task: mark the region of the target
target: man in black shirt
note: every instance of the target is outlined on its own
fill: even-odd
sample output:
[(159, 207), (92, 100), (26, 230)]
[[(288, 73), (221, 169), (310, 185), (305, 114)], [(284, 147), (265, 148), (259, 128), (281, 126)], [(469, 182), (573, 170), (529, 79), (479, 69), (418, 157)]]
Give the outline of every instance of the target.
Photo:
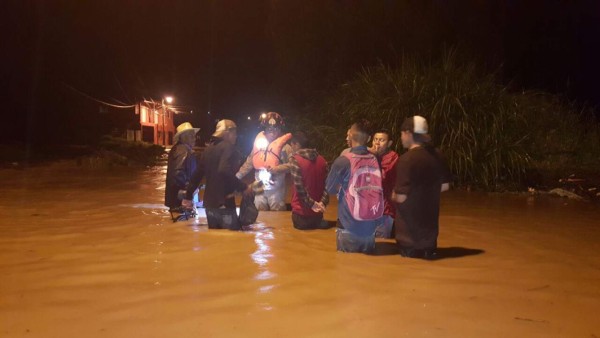
[(218, 229), (241, 230), (236, 211), (234, 195), (236, 191), (246, 194), (252, 194), (252, 188), (240, 180), (235, 175), (241, 162), (241, 156), (234, 147), (237, 137), (237, 130), (234, 121), (224, 119), (218, 122), (211, 144), (207, 147), (202, 155), (197, 169), (194, 173), (182, 205), (187, 208), (192, 208), (193, 193), (200, 183), (203, 177), (206, 177), (206, 184), (203, 202), (206, 212), (209, 229)]
[(427, 121), (422, 116), (414, 116), (405, 120), (401, 128), (401, 136), (403, 147), (408, 150), (399, 159), (397, 167), (397, 176), (393, 199), (396, 203), (396, 232), (395, 236), (401, 255), (407, 257), (433, 259), (436, 253), (439, 225), (440, 193), (449, 189), (451, 176), (448, 168), (440, 153), (430, 143)]

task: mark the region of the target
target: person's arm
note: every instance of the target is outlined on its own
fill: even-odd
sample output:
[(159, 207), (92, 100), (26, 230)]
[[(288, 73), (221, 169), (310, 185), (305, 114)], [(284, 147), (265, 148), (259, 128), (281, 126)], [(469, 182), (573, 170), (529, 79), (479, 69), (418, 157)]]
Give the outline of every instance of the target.
[(237, 174), (232, 174), (235, 172), (235, 168), (233, 167), (234, 155), (234, 149), (233, 145), (228, 145), (230, 146), (224, 147), (223, 152), (220, 158), (217, 171), (219, 176), (226, 182), (234, 182), (234, 190), (241, 192), (248, 190), (248, 185), (242, 181), (237, 177)]
[[(327, 206), (329, 203), (329, 195), (326, 188), (323, 191), (323, 192), (320, 203), (321, 202), (324, 206)], [(329, 173), (330, 169), (328, 164), (327, 163), (326, 172), (327, 173)]]
[(291, 172), (291, 166), (290, 162), (293, 157), (292, 155), (293, 151), (293, 150), (289, 144), (285, 144), (282, 149), (280, 155), (280, 164), (277, 166), (269, 169), (269, 170), (272, 174), (276, 174), (285, 173)]
[(308, 208), (312, 208), (315, 201), (309, 196), (304, 187), (302, 179), (302, 173), (296, 160), (292, 155), (287, 164), (289, 167), (293, 182), (297, 193), (300, 200), (304, 205), (304, 206)]
[(171, 173), (173, 179), (175, 184), (179, 190), (186, 189), (189, 182), (188, 165), (188, 153), (184, 147), (180, 145), (181, 146), (174, 147), (171, 160), (169, 162)]
[(404, 203), (407, 199), (408, 195), (410, 191), (410, 169), (408, 163), (401, 157), (398, 161), (396, 168), (396, 182), (392, 196), (392, 200), (397, 203)]
[(339, 191), (344, 178), (348, 170), (349, 170), (348, 165), (349, 164), (348, 160), (345, 156), (341, 156), (336, 159), (332, 165), (331, 169), (328, 174), (325, 185), (325, 190), (330, 194), (338, 194)]
[(452, 182), (452, 175), (447, 163), (445, 156), (438, 150), (437, 151), (438, 159), (440, 163), (441, 167), (441, 192), (444, 192), (449, 190), (450, 186), (450, 182)]
[(244, 163), (239, 169), (236, 174), (235, 173), (236, 178), (241, 179), (245, 177), (248, 173), (254, 169), (254, 167), (252, 161), (252, 153), (250, 153), (246, 159)]
[(202, 154), (199, 160), (198, 158), (196, 169), (193, 172), (188, 186), (186, 191), (185, 200), (192, 200), (195, 192), (203, 178), (205, 173), (205, 170), (203, 156)]

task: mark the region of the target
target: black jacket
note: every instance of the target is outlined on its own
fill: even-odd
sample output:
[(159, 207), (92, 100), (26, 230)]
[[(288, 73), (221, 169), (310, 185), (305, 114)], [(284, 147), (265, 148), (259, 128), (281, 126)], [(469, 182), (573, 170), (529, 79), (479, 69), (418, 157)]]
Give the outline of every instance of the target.
[(178, 197), (178, 191), (187, 189), (193, 173), (196, 169), (197, 165), (197, 160), (191, 147), (185, 144), (179, 143), (173, 146), (168, 156), (168, 160), (165, 191), (165, 205), (170, 208), (180, 207), (181, 201)]
[(186, 198), (191, 199), (194, 191), (205, 176), (206, 182), (203, 203), (205, 208), (217, 208), (224, 206), (227, 208), (235, 208), (235, 200), (233, 196), (226, 197), (236, 191), (241, 192), (245, 190), (247, 185), (235, 176), (241, 164), (241, 156), (232, 144), (216, 139), (214, 143), (208, 146), (203, 153), (199, 162), (198, 168), (193, 175), (190, 185), (187, 191)]

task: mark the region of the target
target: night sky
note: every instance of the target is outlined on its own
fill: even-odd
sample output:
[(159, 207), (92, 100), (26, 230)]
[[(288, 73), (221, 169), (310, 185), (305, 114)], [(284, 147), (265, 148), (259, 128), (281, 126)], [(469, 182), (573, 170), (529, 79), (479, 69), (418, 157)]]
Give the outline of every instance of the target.
[(111, 1), (5, 1), (4, 6), (1, 77), (4, 85), (4, 115), (14, 122), (4, 123), (0, 142), (44, 142), (49, 139), (77, 143), (77, 130), (88, 130), (100, 105), (84, 95), (116, 105), (130, 105), (141, 99), (159, 99), (165, 95), (174, 95), (178, 109), (189, 113), (177, 116), (200, 125), (221, 117), (239, 119), (267, 110), (281, 111), (285, 114), (297, 114), (310, 103), (317, 102), (331, 89), (350, 79), (364, 67), (382, 62), (393, 64), (403, 53), (435, 58), (445, 46), (456, 46), (462, 52), (489, 69), (501, 69), (501, 79), (516, 89), (538, 89), (565, 94), (569, 99), (596, 105), (600, 103), (600, 51), (600, 1), (518, 1), (514, 0), (464, 1), (420, 0), (406, 1), (250, 1), (140, 1), (121, 0)]

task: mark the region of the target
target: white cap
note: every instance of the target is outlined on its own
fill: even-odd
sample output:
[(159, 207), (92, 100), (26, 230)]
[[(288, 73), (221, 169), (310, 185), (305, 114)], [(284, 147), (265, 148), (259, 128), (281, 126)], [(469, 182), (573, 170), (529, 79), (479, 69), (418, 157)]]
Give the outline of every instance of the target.
[(236, 129), (237, 127), (235, 123), (232, 120), (224, 119), (218, 122), (216, 126), (215, 132), (213, 134), (214, 137), (222, 137), (225, 132), (231, 129)]

